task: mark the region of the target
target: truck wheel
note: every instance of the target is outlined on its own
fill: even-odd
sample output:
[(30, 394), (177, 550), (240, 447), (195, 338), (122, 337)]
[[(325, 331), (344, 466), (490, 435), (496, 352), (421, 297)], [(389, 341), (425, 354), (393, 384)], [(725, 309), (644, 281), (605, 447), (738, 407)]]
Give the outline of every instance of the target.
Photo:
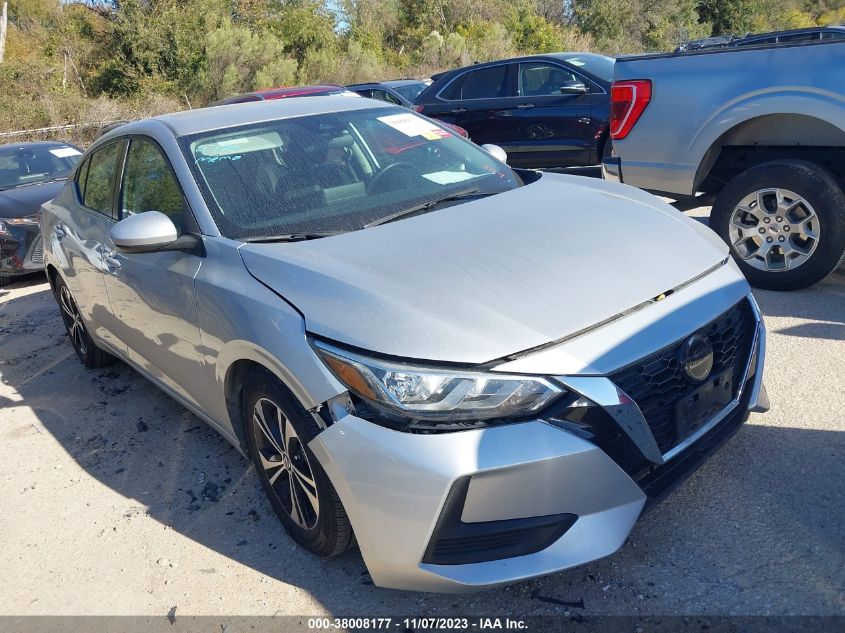
[(797, 160), (781, 160), (762, 164), (742, 172), (731, 180), (718, 195), (710, 214), (710, 226), (731, 246), (731, 253), (752, 286), (774, 290), (793, 290), (808, 286), (822, 279), (836, 267), (845, 250), (845, 194), (828, 172), (813, 163)]

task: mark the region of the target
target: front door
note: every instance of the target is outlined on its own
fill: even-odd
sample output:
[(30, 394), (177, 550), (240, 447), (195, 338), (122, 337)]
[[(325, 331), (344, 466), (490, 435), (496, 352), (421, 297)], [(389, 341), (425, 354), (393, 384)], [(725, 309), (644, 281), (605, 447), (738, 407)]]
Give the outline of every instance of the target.
[[(115, 250), (110, 257), (111, 264), (105, 272), (106, 285), (111, 304), (119, 325), (118, 334), (127, 347), (130, 359), (185, 398), (195, 403), (208, 387), (203, 368), (194, 281), (202, 262), (201, 255), (179, 251), (162, 251), (150, 253), (126, 253)], [(170, 217), (180, 233), (191, 224), (190, 212), (173, 170), (159, 146), (148, 137), (131, 138), (124, 166), (118, 206), (120, 219), (147, 211), (158, 211)]]
[[(509, 161), (513, 166), (532, 167), (550, 167), (574, 165), (586, 165), (591, 163), (597, 141), (591, 124), (590, 93), (591, 83), (564, 67), (548, 62), (541, 61), (520, 63), (517, 82), (518, 102), (512, 113), (512, 124), (515, 131), (513, 144), (504, 147), (509, 154)], [(564, 92), (573, 89), (578, 84), (582, 84), (587, 91), (582, 94)]]

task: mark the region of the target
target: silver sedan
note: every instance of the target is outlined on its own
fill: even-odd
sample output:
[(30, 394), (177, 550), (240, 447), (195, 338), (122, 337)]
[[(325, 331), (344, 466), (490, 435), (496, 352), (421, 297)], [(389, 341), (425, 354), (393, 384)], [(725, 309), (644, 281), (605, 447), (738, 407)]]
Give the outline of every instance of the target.
[(765, 329), (747, 284), (715, 234), (649, 195), (627, 186), (578, 177), (510, 169), (494, 147), (485, 151), (429, 118), (380, 102), (339, 96), (214, 107), (126, 124), (103, 136), (87, 151), (58, 197), (41, 209), (48, 275), (76, 354), (90, 368), (119, 357), (210, 424), (251, 460), (284, 528), (299, 545), (324, 558), (339, 555), (356, 543), (378, 586), (435, 591), (468, 591), (545, 574), (609, 555), (622, 545), (639, 515), (691, 472), (754, 411), (768, 407), (762, 380)]

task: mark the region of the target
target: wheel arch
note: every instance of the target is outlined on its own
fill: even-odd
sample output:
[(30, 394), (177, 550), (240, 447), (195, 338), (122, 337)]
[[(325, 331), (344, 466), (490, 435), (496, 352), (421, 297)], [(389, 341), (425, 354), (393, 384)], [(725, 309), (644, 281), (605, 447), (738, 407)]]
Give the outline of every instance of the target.
[(59, 272), (53, 263), (48, 263), (46, 267), (46, 275), (51, 289), (55, 294), (56, 283), (56, 279), (59, 274)]
[(781, 158), (783, 151), (792, 151), (796, 158), (812, 159), (811, 154), (825, 148), (845, 148), (845, 129), (833, 123), (832, 118), (787, 112), (754, 112), (753, 107), (750, 114), (739, 120), (704, 144), (705, 148), (694, 177), (693, 192), (697, 190), (712, 174), (717, 173), (725, 157), (725, 148), (746, 148), (758, 156), (758, 160), (749, 167), (772, 159), (764, 154), (776, 150)]
[(234, 341), (229, 343), (218, 358), (216, 376), (217, 382), (221, 385), (226, 410), (232, 430), (245, 454), (247, 446), (242, 416), (243, 402), (243, 385), (249, 378), (262, 375), (277, 381), (299, 401), (305, 409), (313, 412), (321, 406), (325, 401), (346, 390), (325, 371), (325, 382), (310, 389), (306, 388), (290, 369), (285, 366), (266, 350), (246, 341)]

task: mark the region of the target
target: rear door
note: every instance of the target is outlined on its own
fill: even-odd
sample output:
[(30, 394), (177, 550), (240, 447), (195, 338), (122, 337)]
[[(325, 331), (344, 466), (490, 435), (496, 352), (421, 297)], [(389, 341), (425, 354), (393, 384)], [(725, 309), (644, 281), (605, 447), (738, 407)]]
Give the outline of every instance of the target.
[[(115, 250), (110, 256), (105, 276), (110, 301), (119, 325), (117, 333), (127, 348), (129, 357), (151, 375), (163, 382), (195, 404), (208, 387), (202, 362), (201, 345), (195, 294), (194, 279), (202, 262), (201, 254), (178, 251), (163, 251), (148, 253), (125, 253)], [(131, 137), (122, 174), (122, 184), (118, 193), (119, 219), (148, 211), (159, 211), (172, 219), (180, 235), (186, 232), (198, 232), (180, 186), (167, 158), (157, 143), (148, 137)]]
[[(564, 66), (543, 60), (519, 63), (517, 80), (517, 102), (511, 114), (515, 131), (515, 142), (511, 145), (503, 146), (509, 154), (511, 164), (526, 167), (547, 167), (591, 164), (597, 141), (594, 128), (591, 124), (591, 99), (592, 83)], [(587, 90), (583, 93), (575, 92), (579, 84)]]
[(70, 192), (66, 190), (55, 200), (55, 220), (50, 231), (44, 238), (51, 240), (52, 251), (83, 318), (94, 336), (116, 352), (121, 353), (126, 350), (114, 333), (115, 325), (103, 277), (106, 254), (114, 247), (108, 235), (114, 220), (117, 172), (125, 150), (125, 142), (118, 140), (98, 148), (77, 168)]
[(426, 105), (424, 113), (447, 122), (461, 126), (468, 131), (470, 138), (478, 144), (491, 143), (506, 143), (512, 138), (514, 131), (510, 123), (511, 109), (515, 107), (515, 64), (503, 63), (468, 71), (456, 77), (440, 91), (436, 105)]

